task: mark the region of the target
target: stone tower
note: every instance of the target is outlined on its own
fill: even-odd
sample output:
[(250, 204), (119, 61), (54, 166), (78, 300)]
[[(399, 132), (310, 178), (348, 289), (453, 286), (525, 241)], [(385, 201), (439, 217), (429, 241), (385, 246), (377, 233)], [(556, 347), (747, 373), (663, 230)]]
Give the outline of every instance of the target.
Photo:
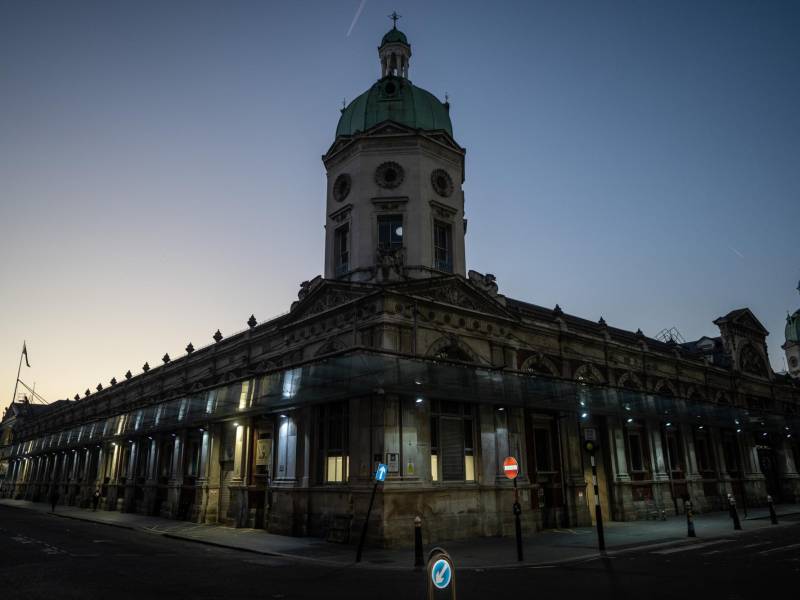
[[(800, 378), (800, 308), (791, 315), (787, 315), (787, 321), (785, 329), (785, 341), (782, 347), (785, 351), (788, 368), (788, 373), (795, 378)], [(800, 292), (800, 283), (798, 283), (798, 292)]]
[(448, 102), (442, 102), (429, 92), (412, 84), (409, 75), (411, 48), (405, 35), (394, 26), (383, 38), (379, 47), (380, 79), (342, 110), (333, 144), (322, 158), (327, 172), (325, 278), (377, 282), (436, 276), (441, 273), (466, 275), (464, 241), (466, 230), (463, 190), (465, 150), (454, 141)]

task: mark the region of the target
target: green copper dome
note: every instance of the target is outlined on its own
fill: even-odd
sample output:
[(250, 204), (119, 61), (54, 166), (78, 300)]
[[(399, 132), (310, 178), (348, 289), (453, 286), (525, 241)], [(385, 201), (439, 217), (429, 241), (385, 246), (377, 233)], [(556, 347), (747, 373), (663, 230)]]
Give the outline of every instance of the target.
[(395, 28), (393, 28), (383, 36), (382, 40), (381, 45), (382, 46), (388, 43), (396, 42), (400, 42), (409, 45), (406, 35), (401, 31)]
[(343, 110), (337, 128), (336, 137), (353, 135), (366, 130), (384, 121), (392, 121), (415, 129), (430, 130), (445, 130), (452, 138), (453, 132), (448, 107), (429, 92), (412, 84), (406, 79), (389, 75), (378, 81), (368, 90), (359, 96)]
[(787, 342), (796, 342), (800, 343), (800, 309), (792, 315), (787, 317), (787, 321), (785, 331), (785, 338)]

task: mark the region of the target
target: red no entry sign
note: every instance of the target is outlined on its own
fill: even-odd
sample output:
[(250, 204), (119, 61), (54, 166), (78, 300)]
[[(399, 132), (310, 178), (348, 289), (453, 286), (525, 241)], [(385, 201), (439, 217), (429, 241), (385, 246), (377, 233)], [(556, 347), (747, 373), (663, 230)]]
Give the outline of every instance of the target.
[(504, 473), (506, 477), (513, 480), (518, 476), (519, 468), (517, 460), (513, 457), (508, 457), (504, 459), (503, 467)]

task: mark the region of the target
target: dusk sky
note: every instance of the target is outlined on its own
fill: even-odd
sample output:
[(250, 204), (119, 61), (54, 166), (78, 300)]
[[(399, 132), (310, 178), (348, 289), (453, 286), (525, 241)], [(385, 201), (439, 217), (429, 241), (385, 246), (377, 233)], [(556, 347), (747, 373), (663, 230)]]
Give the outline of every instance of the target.
[(675, 325), (687, 340), (719, 333), (711, 321), (735, 308), (750, 307), (767, 329), (772, 368), (784, 369), (782, 344), (786, 313), (800, 307), (796, 286), (800, 275), (800, 3), (771, 1), (469, 2), (360, 1), (226, 2), (0, 1), (0, 408), (10, 402), (23, 338), (32, 364), (20, 377), (51, 402), (160, 362), (165, 352), (179, 358), (188, 342), (204, 347), (218, 327), (226, 336), (246, 328), (251, 312), (261, 322), (287, 311), (302, 282), (323, 272), (325, 173), (320, 157), (332, 143), (342, 100), (351, 101), (379, 77), (377, 47), (395, 9), (412, 46), (410, 80), (440, 97), (449, 94), (455, 139), (466, 148), (467, 268), (495, 274), (502, 294), (592, 319), (651, 335)]

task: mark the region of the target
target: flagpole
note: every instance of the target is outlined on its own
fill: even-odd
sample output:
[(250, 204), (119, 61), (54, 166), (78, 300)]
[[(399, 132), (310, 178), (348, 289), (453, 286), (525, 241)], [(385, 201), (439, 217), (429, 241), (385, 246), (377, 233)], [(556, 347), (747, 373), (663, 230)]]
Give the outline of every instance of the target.
[[(21, 350), (19, 362), (18, 371), (15, 383), (15, 387), (14, 392), (12, 398), (12, 404), (15, 402), (17, 390), (19, 382), (19, 377), (21, 370), (21, 368), (22, 358), (23, 354)], [(23, 344), (23, 350), (25, 347), (25, 340)]]

